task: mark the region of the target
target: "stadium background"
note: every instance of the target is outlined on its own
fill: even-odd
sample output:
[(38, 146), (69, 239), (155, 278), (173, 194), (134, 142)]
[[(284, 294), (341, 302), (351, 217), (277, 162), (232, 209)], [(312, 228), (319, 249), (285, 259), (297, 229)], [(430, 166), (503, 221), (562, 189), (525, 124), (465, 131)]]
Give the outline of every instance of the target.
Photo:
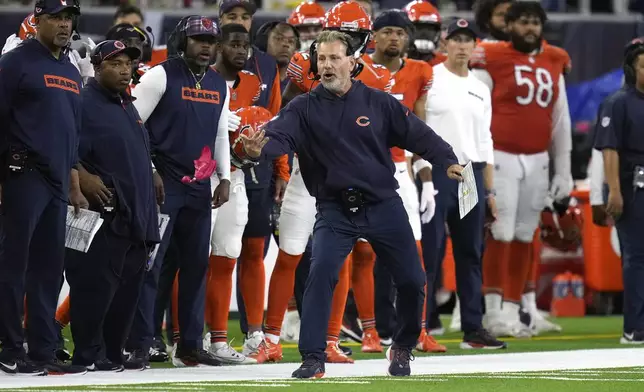
[[(550, 11), (569, 11), (550, 13), (544, 34), (549, 43), (565, 48), (572, 58), (573, 70), (567, 77), (568, 96), (574, 135), (573, 174), (577, 182), (582, 209), (585, 197), (587, 165), (590, 154), (593, 124), (598, 106), (602, 99), (620, 86), (622, 78), (621, 61), (624, 44), (633, 38), (644, 34), (644, 21), (641, 14), (629, 12), (629, 8), (635, 10), (644, 9), (643, 1), (616, 0), (567, 2), (562, 0), (542, 0)], [(568, 270), (585, 274), (590, 311), (608, 313), (619, 309), (619, 292), (621, 288), (621, 271), (618, 258), (611, 243), (611, 230), (593, 226), (588, 212), (583, 234), (585, 244), (579, 251), (571, 254), (561, 254), (551, 249), (542, 249), (539, 286), (542, 297), (541, 306), (550, 297), (552, 276)], [(183, 8), (190, 0), (146, 0), (138, 2), (145, 16), (145, 24), (152, 29), (155, 39), (155, 46), (165, 45), (168, 34), (184, 15), (199, 14), (217, 19), (217, 7), (195, 2), (191, 8)], [(82, 15), (79, 24), (80, 37), (90, 37), (98, 43), (112, 24), (115, 7), (98, 6), (100, 1), (81, 1)], [(0, 1), (0, 36), (7, 37), (16, 32), (24, 17), (34, 10), (29, 0), (22, 3)], [(286, 19), (292, 9), (298, 2), (278, 0), (265, 0), (253, 21), (253, 33), (265, 22)], [(443, 21), (453, 17), (463, 17), (473, 22), (473, 14), (469, 11), (460, 11), (471, 6), (471, 1), (440, 2)], [(277, 246), (273, 242), (266, 259), (266, 273), (269, 280), (277, 253)], [(377, 14), (379, 9), (403, 6), (408, 1), (384, 0), (373, 4)], [(236, 297), (232, 296), (231, 311), (237, 311)], [(591, 8), (614, 13), (590, 13)], [(333, 2), (322, 2), (328, 9)], [(73, 46), (79, 46), (81, 42), (74, 42)], [(569, 4), (576, 3), (576, 9)]]

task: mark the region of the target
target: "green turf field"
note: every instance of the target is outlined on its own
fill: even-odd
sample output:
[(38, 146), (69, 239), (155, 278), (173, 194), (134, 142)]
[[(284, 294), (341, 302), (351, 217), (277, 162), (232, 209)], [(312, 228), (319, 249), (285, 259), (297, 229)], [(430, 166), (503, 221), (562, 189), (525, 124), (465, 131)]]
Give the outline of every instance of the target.
[[(84, 376), (44, 377), (31, 378), (0, 376), (0, 389), (25, 390), (19, 388), (28, 386), (37, 391), (212, 391), (232, 392), (243, 391), (336, 391), (340, 392), (385, 391), (468, 391), (518, 391), (543, 392), (561, 391), (570, 392), (593, 391), (644, 391), (644, 348), (620, 345), (621, 317), (588, 317), (583, 318), (555, 320), (564, 327), (564, 332), (535, 337), (529, 340), (507, 339), (509, 346), (504, 352), (459, 350), (460, 334), (450, 333), (437, 339), (448, 346), (448, 354), (416, 354), (416, 360), (411, 363), (413, 378), (385, 378), (387, 365), (382, 354), (361, 354), (359, 344), (345, 343), (354, 349), (355, 364), (328, 365), (324, 379), (298, 381), (290, 378), (290, 374), (298, 365), (299, 357), (295, 344), (284, 344), (284, 362), (276, 364), (189, 369), (171, 369), (171, 364), (156, 364), (151, 371), (110, 374), (88, 374)], [(244, 342), (236, 321), (230, 321), (232, 345), (238, 347)], [(594, 349), (613, 349), (590, 351)]]

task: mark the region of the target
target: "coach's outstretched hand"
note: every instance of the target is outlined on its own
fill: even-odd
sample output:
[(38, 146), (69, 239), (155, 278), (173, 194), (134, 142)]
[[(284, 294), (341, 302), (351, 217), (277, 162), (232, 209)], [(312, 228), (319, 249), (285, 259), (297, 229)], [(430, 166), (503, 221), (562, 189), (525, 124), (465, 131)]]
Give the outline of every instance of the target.
[(447, 174), (449, 178), (461, 182), (463, 181), (462, 172), (464, 168), (460, 165), (456, 164), (450, 166), (447, 170)]
[(261, 154), (263, 148), (269, 140), (269, 138), (265, 136), (265, 130), (249, 130), (248, 135), (244, 134), (240, 134), (244, 148), (245, 152), (252, 158), (258, 158)]

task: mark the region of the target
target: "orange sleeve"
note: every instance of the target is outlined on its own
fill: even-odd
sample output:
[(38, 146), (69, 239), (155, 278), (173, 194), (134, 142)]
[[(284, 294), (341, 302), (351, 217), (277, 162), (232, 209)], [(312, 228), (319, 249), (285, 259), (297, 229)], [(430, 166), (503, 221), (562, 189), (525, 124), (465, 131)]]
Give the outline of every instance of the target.
[(300, 52), (293, 55), (287, 69), (287, 76), (291, 83), (295, 84), (301, 91), (307, 92), (312, 89), (314, 81), (309, 75), (310, 63), (308, 53)]
[(282, 179), (287, 182), (289, 181), (290, 177), (290, 169), (288, 161), (288, 156), (289, 155), (285, 154), (274, 160), (274, 175), (278, 178)]
[(470, 59), (470, 67), (478, 69), (486, 69), (489, 55), (487, 48), (485, 43), (480, 43), (475, 49)]
[(273, 86), (272, 86), (269, 100), (269, 104), (267, 108), (274, 117), (279, 113), (281, 106), (281, 91), (280, 84), (279, 71), (276, 66), (276, 76), (274, 80)]
[(549, 45), (553, 50), (555, 54), (555, 55), (562, 64), (564, 74), (568, 74), (572, 69), (572, 64), (571, 59), (568, 53), (565, 49), (550, 45)]

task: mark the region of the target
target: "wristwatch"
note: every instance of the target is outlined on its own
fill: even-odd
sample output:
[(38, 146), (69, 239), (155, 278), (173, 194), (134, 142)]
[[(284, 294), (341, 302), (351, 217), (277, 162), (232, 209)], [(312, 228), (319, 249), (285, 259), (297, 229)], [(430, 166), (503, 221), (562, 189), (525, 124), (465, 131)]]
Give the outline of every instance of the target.
[(496, 191), (493, 189), (491, 190), (487, 190), (486, 188), (485, 193), (486, 198), (493, 197), (497, 196), (496, 195)]

